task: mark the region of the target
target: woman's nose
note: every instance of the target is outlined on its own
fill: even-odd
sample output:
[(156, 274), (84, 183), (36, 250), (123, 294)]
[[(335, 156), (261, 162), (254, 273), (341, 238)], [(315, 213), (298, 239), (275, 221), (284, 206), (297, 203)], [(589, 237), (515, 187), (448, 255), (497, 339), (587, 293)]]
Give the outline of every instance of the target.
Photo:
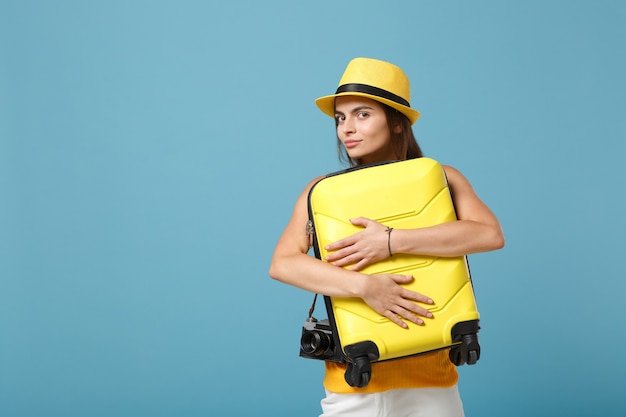
[(350, 133), (354, 132), (355, 127), (354, 120), (353, 122), (352, 118), (346, 118), (342, 124), (342, 128), (344, 133)]

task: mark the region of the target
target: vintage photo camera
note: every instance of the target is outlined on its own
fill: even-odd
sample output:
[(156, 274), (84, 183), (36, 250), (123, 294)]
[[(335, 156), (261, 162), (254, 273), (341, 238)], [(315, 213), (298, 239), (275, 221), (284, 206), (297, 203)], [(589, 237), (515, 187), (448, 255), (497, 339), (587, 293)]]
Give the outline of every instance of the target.
[(329, 318), (319, 321), (310, 315), (305, 321), (302, 330), (300, 352), (300, 356), (305, 358), (318, 359), (347, 364), (345, 375), (346, 382), (351, 386), (356, 387), (363, 387), (367, 385), (371, 377), (371, 362), (379, 358), (378, 348), (372, 341), (365, 341), (350, 345), (345, 347), (345, 357), (340, 347), (340, 343), (330, 323)]
[(319, 321), (313, 317), (308, 317), (303, 325), (300, 346), (300, 356), (306, 358), (336, 361), (339, 359), (335, 349), (335, 342), (333, 332), (328, 319)]

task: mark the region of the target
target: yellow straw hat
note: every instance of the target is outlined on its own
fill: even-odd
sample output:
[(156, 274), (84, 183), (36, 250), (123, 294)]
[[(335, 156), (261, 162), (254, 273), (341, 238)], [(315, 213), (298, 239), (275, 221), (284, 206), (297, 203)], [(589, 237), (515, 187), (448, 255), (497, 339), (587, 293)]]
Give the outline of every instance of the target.
[(420, 115), (418, 111), (410, 107), (410, 84), (408, 78), (400, 68), (388, 62), (369, 58), (356, 58), (351, 60), (345, 70), (335, 94), (318, 98), (314, 101), (320, 110), (331, 117), (335, 117), (335, 98), (341, 96), (360, 96), (370, 98), (385, 104), (397, 110), (406, 116), (413, 125)]

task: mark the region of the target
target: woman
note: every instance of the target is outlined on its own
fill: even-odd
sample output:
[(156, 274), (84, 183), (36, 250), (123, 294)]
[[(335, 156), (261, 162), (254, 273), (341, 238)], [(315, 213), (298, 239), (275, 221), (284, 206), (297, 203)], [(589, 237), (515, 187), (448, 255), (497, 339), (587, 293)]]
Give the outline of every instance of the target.
[[(388, 231), (387, 227), (373, 220), (361, 217), (350, 220), (362, 231), (326, 246), (329, 253), (325, 263), (308, 255), (310, 247), (306, 227), (308, 218), (307, 199), (309, 191), (319, 178), (310, 182), (298, 198), (292, 216), (276, 246), (270, 268), (272, 278), (309, 291), (335, 297), (359, 297), (377, 312), (402, 327), (407, 327), (407, 322), (423, 325), (433, 314), (416, 302), (427, 305), (433, 303), (427, 295), (405, 289), (402, 285), (410, 282), (413, 278), (395, 274), (366, 275), (360, 272), (364, 267), (398, 253), (433, 256), (459, 256), (503, 248), (504, 240), (499, 221), (479, 198), (466, 178), (455, 168), (443, 166), (454, 197), (458, 220), (426, 228)], [(412, 125), (421, 114), (410, 107), (410, 92), (409, 81), (401, 69), (387, 62), (366, 58), (356, 58), (348, 64), (335, 94), (319, 98), (315, 102), (322, 112), (335, 118), (339, 149), (352, 165), (416, 158), (423, 156), (413, 135)], [(463, 410), (457, 387), (458, 375), (445, 350), (425, 355), (372, 364), (372, 381), (364, 388), (353, 388), (344, 381), (345, 366), (327, 361), (324, 383), (327, 396), (322, 402), (323, 416), (401, 415), (406, 416), (463, 416)]]

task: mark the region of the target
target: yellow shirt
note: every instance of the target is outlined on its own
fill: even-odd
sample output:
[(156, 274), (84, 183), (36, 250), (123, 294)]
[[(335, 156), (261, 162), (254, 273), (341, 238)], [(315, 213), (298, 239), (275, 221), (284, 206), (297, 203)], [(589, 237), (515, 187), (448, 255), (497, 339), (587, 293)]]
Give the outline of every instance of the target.
[(328, 390), (335, 393), (371, 393), (404, 388), (449, 387), (458, 382), (458, 374), (455, 365), (450, 362), (448, 350), (441, 350), (432, 353), (393, 360), (372, 363), (372, 371), (370, 383), (364, 388), (352, 387), (346, 382), (344, 376), (347, 365), (334, 362), (326, 362), (326, 372), (324, 380), (324, 387)]

